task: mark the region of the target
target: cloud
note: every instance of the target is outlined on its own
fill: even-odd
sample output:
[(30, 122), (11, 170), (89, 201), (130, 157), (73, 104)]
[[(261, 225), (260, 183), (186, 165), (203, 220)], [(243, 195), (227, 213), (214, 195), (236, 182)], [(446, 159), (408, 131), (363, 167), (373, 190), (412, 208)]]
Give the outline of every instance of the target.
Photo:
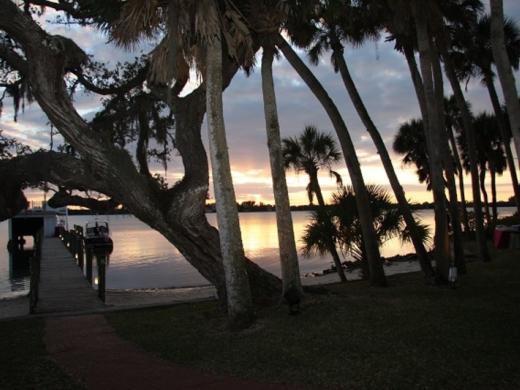
[[(249, 198), (273, 202), (262, 99), (260, 72), (258, 68), (248, 77), (242, 73), (237, 74), (224, 94), (226, 128), (237, 199), (245, 200)], [(403, 56), (395, 51), (392, 44), (382, 41), (370, 42), (358, 48), (346, 48), (345, 55), (353, 77), (366, 106), (389, 148), (400, 124), (412, 118), (419, 117), (419, 109), (406, 62)], [(280, 57), (274, 64), (274, 75), (282, 137), (297, 136), (307, 124), (316, 125), (320, 130), (334, 134), (332, 125), (324, 110), (311, 92), (284, 58)], [(375, 149), (350, 101), (339, 75), (334, 72), (330, 64), (330, 55), (325, 54), (317, 67), (309, 66), (336, 103), (348, 127), (359, 157), (367, 183), (387, 185), (387, 180)], [(108, 42), (107, 36), (90, 28), (85, 29), (45, 24), (56, 33), (71, 37), (83, 48), (98, 60), (109, 61), (113, 67), (117, 61), (130, 60), (146, 49), (146, 45), (136, 52), (125, 52)], [(35, 104), (27, 108), (17, 124), (9, 120), (9, 109), (3, 114), (0, 124), (9, 134), (18, 136), (32, 145), (48, 145), (48, 121)], [(413, 169), (401, 167), (400, 157), (390, 151), (391, 158), (409, 197), (421, 201), (431, 199), (431, 195), (418, 183)], [(468, 83), (466, 94), (475, 112), (491, 109), (486, 91), (478, 81)], [(288, 174), (292, 203), (307, 203), (305, 189), (307, 178), (303, 175)], [(100, 99), (95, 95), (79, 94), (74, 102), (80, 114), (91, 118), (99, 108)], [(511, 18), (520, 23), (520, 2), (516, 0), (504, 0), (505, 12)], [(183, 172), (176, 159), (169, 169), (169, 182), (174, 183)], [(507, 198), (511, 193), (506, 174), (501, 180), (499, 199)], [(326, 194), (335, 189), (335, 183), (324, 174), (321, 180)], [(348, 172), (343, 164), (338, 168), (348, 183)], [(207, 133), (205, 124), (201, 135), (207, 148)], [(153, 163), (152, 169), (162, 172), (160, 165)], [(299, 50), (299, 54), (307, 61), (303, 52)], [(446, 82), (446, 93), (451, 90)]]

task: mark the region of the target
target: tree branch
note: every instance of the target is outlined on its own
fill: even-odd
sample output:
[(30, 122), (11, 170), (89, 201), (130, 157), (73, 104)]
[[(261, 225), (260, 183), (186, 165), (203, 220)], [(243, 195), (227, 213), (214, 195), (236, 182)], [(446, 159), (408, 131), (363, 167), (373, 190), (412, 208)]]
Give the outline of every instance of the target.
[(121, 85), (109, 87), (101, 87), (96, 85), (85, 77), (81, 72), (78, 71), (72, 72), (77, 76), (80, 83), (87, 89), (98, 94), (105, 95), (119, 94), (123, 94), (133, 89), (133, 88), (140, 87), (146, 79), (149, 67), (148, 65), (141, 68), (134, 78), (128, 81)]
[(148, 120), (146, 113), (142, 107), (138, 108), (139, 112), (138, 115), (139, 131), (137, 147), (136, 154), (140, 173), (148, 177), (151, 177), (148, 165), (148, 142), (150, 134), (150, 130)]
[(83, 190), (93, 190), (105, 194), (110, 193), (110, 189), (105, 184), (103, 180), (98, 180), (84, 161), (63, 153), (41, 151), (31, 154), (0, 161), (0, 181), (4, 183), (0, 189), (0, 220), (11, 217), (23, 209), (26, 205), (22, 189), (29, 186), (36, 186), (43, 181), (47, 181), (62, 187)]
[(0, 43), (0, 59), (4, 60), (10, 67), (16, 70), (22, 74), (26, 74), (28, 71), (28, 65), (27, 61), (22, 58), (21, 56), (11, 49), (6, 45)]
[(53, 2), (45, 0), (32, 0), (28, 2), (34, 5), (51, 8), (57, 11), (61, 11), (65, 12), (74, 18), (80, 20), (92, 18), (95, 16), (86, 12), (82, 12), (80, 9), (74, 8), (73, 4), (69, 4), (62, 2)]
[(61, 191), (56, 192), (48, 202), (49, 206), (56, 208), (68, 206), (75, 206), (84, 207), (97, 212), (105, 212), (113, 210), (118, 207), (120, 203), (111, 198), (106, 200), (100, 200), (71, 194), (63, 190), (59, 190)]

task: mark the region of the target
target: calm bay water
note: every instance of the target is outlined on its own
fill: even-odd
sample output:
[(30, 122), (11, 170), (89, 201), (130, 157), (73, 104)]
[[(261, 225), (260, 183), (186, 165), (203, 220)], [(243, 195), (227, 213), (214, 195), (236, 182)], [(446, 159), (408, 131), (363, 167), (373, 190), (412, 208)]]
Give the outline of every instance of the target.
[[(107, 273), (107, 289), (155, 288), (182, 287), (209, 284), (164, 237), (134, 217), (125, 215), (101, 216), (100, 221), (107, 220), (110, 225), (114, 247)], [(270, 272), (280, 275), (275, 212), (265, 213), (240, 213), (240, 220), (245, 251), (248, 257)], [(28, 289), (28, 277), (15, 275), (10, 272), (9, 258), (6, 248), (8, 237), (8, 225), (5, 221), (0, 224), (0, 298), (26, 294)], [(321, 256), (304, 257), (300, 255), (300, 266), (302, 275), (309, 272), (318, 272), (330, 266), (332, 260), (329, 255)], [(413, 252), (412, 244), (402, 244), (399, 239), (391, 239), (382, 248), (382, 255), (386, 257)], [(309, 212), (292, 212), (297, 246), (301, 248), (300, 238), (309, 219)], [(416, 214), (426, 225), (433, 226), (433, 210), (424, 210)], [(94, 217), (87, 216), (70, 216), (69, 225), (77, 224), (83, 225)], [(514, 208), (500, 208), (500, 216), (512, 215)], [(208, 214), (208, 220), (212, 225), (216, 225), (216, 214)]]

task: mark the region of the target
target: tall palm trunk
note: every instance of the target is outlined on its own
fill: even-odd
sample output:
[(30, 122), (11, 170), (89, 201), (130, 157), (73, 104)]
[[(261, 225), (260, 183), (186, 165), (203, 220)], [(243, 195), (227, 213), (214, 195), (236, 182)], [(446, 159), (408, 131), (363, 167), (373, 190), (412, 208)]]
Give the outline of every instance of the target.
[(404, 46), (404, 52), (405, 56), (411, 76), (414, 87), (418, 101), (421, 114), (423, 120), (424, 128), (426, 129), (428, 121), (428, 112), (425, 94), (424, 87), (421, 74), (420, 74), (413, 49), (409, 46)]
[[(479, 185), (479, 176), (477, 160), (477, 145), (473, 119), (455, 71), (452, 59), (447, 49), (447, 33), (444, 25), (442, 25), (440, 31), (442, 35), (438, 41), (441, 54), (444, 61), (445, 72), (449, 81), (454, 94), (456, 103), (461, 113), (469, 160), (472, 185), (472, 190), (475, 218), (475, 226), (476, 241), (478, 248), (477, 252), (480, 259), (484, 262), (490, 261), (490, 258), (484, 228), (484, 222), (482, 210), (482, 204)], [(443, 19), (437, 16), (438, 21)]]
[(513, 186), (515, 202), (517, 207), (517, 211), (520, 215), (520, 190), (519, 183), (509, 138), (507, 134), (504, 116), (491, 74), (486, 73), (484, 81), (485, 81), (495, 114), (497, 119), (502, 141), (506, 155), (506, 159), (511, 177), (511, 181)]
[(492, 213), (493, 213), (491, 229), (492, 229), (496, 226), (498, 217), (497, 202), (496, 178), (496, 170), (493, 161), (489, 161), (489, 166), (491, 182), (492, 208)]
[(323, 87), (312, 73), (281, 35), (278, 35), (276, 44), (290, 63), (320, 102), (327, 113), (333, 125), (340, 142), (354, 190), (356, 194), (356, 202), (362, 231), (364, 239), (365, 251), (369, 265), (370, 275), (370, 281), (372, 285), (386, 286), (387, 283), (380, 256), (378, 242), (374, 229), (373, 221), (368, 194), (355, 148), (345, 123), (342, 118), (336, 106)]
[(516, 84), (511, 65), (506, 48), (505, 44), (503, 0), (490, 0), (491, 10), (491, 39), (493, 55), (504, 95), (510, 121), (512, 134), (516, 149), (517, 156), (520, 156), (520, 104)]
[(432, 41), (430, 41), (431, 54), (432, 60), (437, 110), (442, 130), (439, 136), (441, 143), (441, 155), (443, 156), (445, 173), (449, 196), (449, 205), (453, 238), (454, 260), (455, 264), (462, 274), (466, 272), (465, 259), (462, 237), (459, 208), (455, 178), (455, 173), (452, 154), (450, 153), (449, 140), (446, 126), (444, 100), (444, 83), (440, 61), (440, 56)]
[(406, 223), (423, 272), (427, 278), (432, 278), (434, 273), (428, 254), (420, 237), (416, 221), (413, 216), (404, 191), (397, 176), (387, 149), (381, 135), (369, 114), (351, 76), (341, 47), (336, 46), (334, 52), (335, 62), (339, 69), (341, 76), (354, 106), (359, 116), (371, 137), (377, 150), (399, 206), (400, 211)]
[(253, 320), (253, 310), (251, 294), (246, 268), (244, 250), (242, 244), (238, 213), (232, 179), (224, 124), (222, 94), (222, 48), (220, 37), (215, 37), (207, 48), (207, 59), (206, 82), (207, 87), (206, 98), (209, 145), (216, 203), (217, 217), (219, 227), (221, 248), (225, 274), (227, 306), (229, 322), (232, 327), (240, 328), (249, 326)]
[(434, 201), (435, 219), (435, 234), (434, 238), (436, 267), (439, 274), (443, 279), (448, 280), (448, 271), (450, 263), (450, 254), (448, 230), (448, 221), (446, 209), (446, 200), (444, 192), (443, 163), (443, 158), (441, 153), (442, 143), (440, 136), (443, 131), (437, 108), (436, 98), (433, 77), (433, 68), (432, 49), (430, 46), (430, 36), (428, 30), (427, 21), (424, 9), (420, 8), (414, 3), (412, 6), (416, 23), (417, 37), (420, 56), (419, 55), (428, 118), (425, 128), (426, 142), (429, 153), (430, 175)]
[[(324, 199), (318, 179), (317, 171), (307, 172), (310, 178), (311, 190), (315, 193), (320, 209), (327, 215), (327, 219), (325, 222), (328, 224), (332, 224), (328, 215)], [(347, 280), (336, 246), (335, 242), (331, 239), (326, 243), (329, 252), (332, 256), (335, 267), (341, 282), (346, 282)]]
[(485, 165), (481, 165), (480, 170), (479, 178), (480, 182), (480, 188), (483, 195), (484, 203), (485, 216), (487, 224), (489, 227), (491, 224), (491, 218), (488, 193), (486, 187), (486, 170)]
[(461, 206), (463, 221), (464, 229), (465, 233), (470, 231), (469, 224), (469, 220), (466, 205), (464, 179), (464, 172), (460, 156), (454, 134), (452, 125), (447, 128), (447, 133), (448, 135), (453, 157), (455, 162), (456, 167), (459, 180), (459, 193), (460, 193), (462, 208)]
[(283, 287), (283, 294), (291, 290), (295, 290), (302, 296), (302, 290), (296, 244), (295, 243), (293, 225), (283, 159), (275, 90), (272, 71), (273, 55), (273, 48), (264, 46), (261, 68), (264, 111), (267, 135), (267, 142), (269, 153), (274, 196), (276, 208), (277, 227)]

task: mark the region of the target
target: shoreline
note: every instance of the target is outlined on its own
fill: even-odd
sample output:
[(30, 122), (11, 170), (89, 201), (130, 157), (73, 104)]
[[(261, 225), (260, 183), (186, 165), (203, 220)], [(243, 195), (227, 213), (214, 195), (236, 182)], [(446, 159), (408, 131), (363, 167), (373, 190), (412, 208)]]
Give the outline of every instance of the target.
[[(216, 299), (216, 289), (210, 285), (204, 285), (200, 286), (159, 288), (121, 289), (106, 289), (106, 303), (109, 308), (120, 309), (151, 306), (155, 305), (159, 306), (164, 305), (203, 300), (204, 299)], [(28, 294), (16, 297), (0, 298), (0, 319), (14, 319), (29, 315), (29, 299)], [(388, 266), (385, 262), (385, 274), (388, 276), (396, 274), (409, 273), (420, 271), (419, 262), (412, 260), (402, 260), (391, 262)], [(330, 272), (319, 275), (303, 276), (301, 279), (304, 286), (326, 285), (340, 282), (336, 272)], [(359, 270), (355, 270), (347, 271), (347, 279), (350, 281), (360, 280)]]

